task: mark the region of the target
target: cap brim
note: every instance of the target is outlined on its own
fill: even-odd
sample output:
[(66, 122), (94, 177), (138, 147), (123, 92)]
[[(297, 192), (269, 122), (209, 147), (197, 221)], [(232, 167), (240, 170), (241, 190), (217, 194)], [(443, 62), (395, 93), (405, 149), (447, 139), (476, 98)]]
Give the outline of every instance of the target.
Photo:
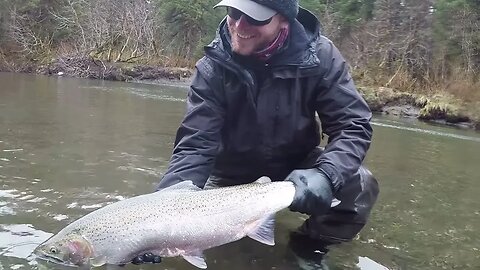
[(221, 2), (214, 6), (214, 8), (219, 7), (231, 7), (239, 10), (255, 20), (262, 21), (269, 19), (274, 16), (277, 12), (274, 10), (250, 0), (222, 0)]

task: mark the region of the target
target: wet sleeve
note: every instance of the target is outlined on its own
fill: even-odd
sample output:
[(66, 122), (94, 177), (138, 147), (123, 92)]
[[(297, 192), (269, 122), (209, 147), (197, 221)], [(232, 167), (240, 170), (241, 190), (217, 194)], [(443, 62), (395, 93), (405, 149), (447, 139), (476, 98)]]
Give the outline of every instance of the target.
[(212, 170), (217, 152), (221, 141), (221, 131), (224, 121), (224, 111), (223, 107), (215, 94), (214, 83), (212, 74), (206, 74), (197, 68), (187, 97), (187, 108), (186, 113), (177, 132), (173, 151), (168, 168), (156, 189), (159, 190), (175, 184), (182, 181), (191, 180), (196, 186), (203, 187), (209, 176)]
[(372, 116), (371, 111), (366, 103), (357, 90), (348, 69), (347, 63), (332, 42), (325, 38), (323, 39), (319, 54), (320, 61), (325, 71), (324, 77), (319, 86), (319, 90), (316, 102), (316, 110), (319, 116), (322, 127), (322, 132), (328, 136), (328, 142), (322, 155), (318, 158), (317, 163), (319, 169), (326, 173), (332, 182), (335, 191), (337, 191), (359, 168), (363, 160), (370, 145), (372, 136), (372, 129), (370, 122)]

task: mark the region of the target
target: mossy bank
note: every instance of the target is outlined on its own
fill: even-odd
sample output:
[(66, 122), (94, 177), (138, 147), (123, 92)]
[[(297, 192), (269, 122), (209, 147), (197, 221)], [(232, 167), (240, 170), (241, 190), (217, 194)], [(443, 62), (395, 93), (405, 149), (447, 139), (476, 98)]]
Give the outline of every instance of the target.
[(411, 117), (426, 121), (445, 124), (462, 128), (466, 128), (480, 130), (480, 102), (465, 102), (448, 93), (436, 93), (429, 96), (423, 94), (419, 94), (396, 91), (392, 88), (380, 87), (367, 87), (357, 86), (359, 91), (370, 106), (373, 112), (398, 116), (403, 117)]

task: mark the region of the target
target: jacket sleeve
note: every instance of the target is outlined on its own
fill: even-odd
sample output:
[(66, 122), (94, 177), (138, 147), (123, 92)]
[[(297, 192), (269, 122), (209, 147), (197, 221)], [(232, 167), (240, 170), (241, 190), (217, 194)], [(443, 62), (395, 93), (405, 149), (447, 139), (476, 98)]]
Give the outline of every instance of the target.
[(349, 72), (348, 67), (344, 59), (338, 50), (331, 41), (322, 36), (319, 57), (322, 66), (325, 71), (323, 79), (320, 84), (319, 91), (316, 102), (316, 110), (319, 116), (322, 127), (322, 132), (328, 136), (328, 142), (323, 153), (319, 157), (317, 161), (318, 166), (331, 180), (334, 190), (337, 191), (353, 174), (357, 172), (363, 160), (370, 145), (372, 136), (372, 129), (370, 122), (372, 115), (368, 106), (356, 89), (352, 78)]
[(187, 108), (186, 113), (180, 126), (177, 131), (173, 152), (168, 168), (156, 189), (159, 190), (175, 184), (182, 181), (190, 180), (199, 187), (203, 187), (209, 176), (212, 170), (217, 152), (221, 141), (221, 131), (224, 121), (224, 110), (220, 101), (215, 94), (214, 86), (218, 80), (213, 78), (211, 67), (205, 68), (205, 63), (201, 69), (199, 67), (202, 63), (202, 59), (197, 65), (192, 83), (187, 96)]

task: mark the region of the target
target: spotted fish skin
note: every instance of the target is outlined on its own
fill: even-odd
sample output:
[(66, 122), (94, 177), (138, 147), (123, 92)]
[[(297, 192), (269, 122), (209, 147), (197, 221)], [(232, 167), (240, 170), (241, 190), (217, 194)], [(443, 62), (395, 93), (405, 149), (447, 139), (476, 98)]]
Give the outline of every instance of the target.
[[(38, 249), (53, 246), (68, 239), (84, 239), (90, 252), (84, 252), (89, 256), (82, 261), (96, 267), (107, 263), (116, 265), (129, 263), (135, 256), (148, 252), (164, 257), (182, 256), (191, 263), (200, 268), (207, 268), (202, 254), (203, 250), (238, 240), (247, 236), (266, 244), (273, 245), (273, 217), (275, 213), (287, 207), (292, 203), (295, 192), (294, 185), (290, 181), (272, 182), (268, 178), (264, 177), (253, 183), (235, 186), (204, 190), (197, 187), (190, 181), (186, 181), (160, 191), (134, 197), (108, 205), (86, 215), (70, 224), (43, 244)], [(69, 254), (60, 258), (70, 258)], [(62, 261), (67, 265), (72, 262)], [(40, 256), (46, 256), (44, 251)]]

